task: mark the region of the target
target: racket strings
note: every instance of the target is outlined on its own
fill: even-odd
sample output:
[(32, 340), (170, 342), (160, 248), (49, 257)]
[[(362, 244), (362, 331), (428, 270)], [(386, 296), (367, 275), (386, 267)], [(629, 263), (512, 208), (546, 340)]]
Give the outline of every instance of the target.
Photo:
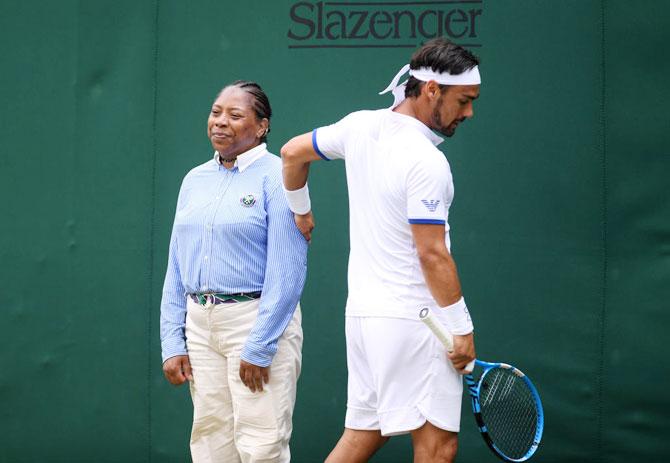
[(516, 375), (511, 369), (501, 368), (494, 368), (484, 376), (480, 389), (480, 397), (481, 415), (493, 443), (506, 456), (516, 459), (523, 457), (533, 446), (536, 432), (538, 415), (535, 401), (532, 393), (523, 378)]

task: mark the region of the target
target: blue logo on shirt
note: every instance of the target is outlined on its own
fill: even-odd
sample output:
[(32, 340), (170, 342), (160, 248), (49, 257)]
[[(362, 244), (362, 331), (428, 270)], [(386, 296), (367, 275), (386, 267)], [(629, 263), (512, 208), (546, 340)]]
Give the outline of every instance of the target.
[(252, 207), (256, 202), (256, 200), (254, 196), (250, 194), (249, 194), (240, 198), (240, 204), (245, 207)]
[(435, 212), (436, 209), (440, 202), (440, 200), (421, 200), (421, 201), (426, 207), (430, 212)]

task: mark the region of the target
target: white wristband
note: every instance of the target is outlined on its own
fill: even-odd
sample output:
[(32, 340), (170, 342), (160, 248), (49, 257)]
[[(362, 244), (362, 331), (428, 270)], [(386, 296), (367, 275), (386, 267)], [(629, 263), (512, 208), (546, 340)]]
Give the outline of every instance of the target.
[(463, 298), (462, 296), (456, 303), (440, 309), (438, 311), (441, 320), (452, 334), (457, 335), (465, 335), (471, 333), (474, 329), (472, 321), (468, 310)]
[(308, 187), (307, 182), (303, 187), (297, 190), (288, 191), (284, 186), (284, 191), (290, 210), (295, 213), (301, 215), (307, 214), (311, 209), (311, 204), (310, 200)]

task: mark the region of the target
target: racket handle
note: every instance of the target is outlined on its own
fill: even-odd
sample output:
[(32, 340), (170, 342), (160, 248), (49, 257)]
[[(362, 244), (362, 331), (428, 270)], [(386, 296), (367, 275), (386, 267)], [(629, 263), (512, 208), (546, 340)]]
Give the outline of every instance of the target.
[[(453, 352), (454, 347), (453, 344), (453, 336), (432, 313), (429, 308), (425, 307), (420, 310), (419, 319), (425, 323), (426, 325), (443, 344), (448, 352)], [(474, 369), (475, 364), (475, 360), (473, 360), (464, 368), (464, 373), (467, 374), (471, 373)]]
[(469, 363), (468, 363), (464, 369), (464, 374), (469, 374), (473, 372), (475, 365), (475, 360), (473, 360)]
[(420, 320), (424, 322), (426, 325), (443, 344), (448, 352), (453, 352), (453, 336), (432, 313), (429, 308), (425, 307), (420, 310), (419, 316)]

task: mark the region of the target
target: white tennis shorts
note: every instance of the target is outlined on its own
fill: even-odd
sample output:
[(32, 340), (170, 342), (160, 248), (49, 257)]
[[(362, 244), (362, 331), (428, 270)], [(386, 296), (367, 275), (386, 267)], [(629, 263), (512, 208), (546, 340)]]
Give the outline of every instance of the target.
[(421, 321), (409, 319), (347, 316), (345, 321), (348, 373), (348, 397), (345, 427), (356, 430), (381, 430), (382, 435), (389, 436), (407, 433), (422, 426), (427, 421), (439, 428), (454, 432), (459, 432), (462, 394), (462, 377), (454, 368), (447, 356), (445, 348)]

